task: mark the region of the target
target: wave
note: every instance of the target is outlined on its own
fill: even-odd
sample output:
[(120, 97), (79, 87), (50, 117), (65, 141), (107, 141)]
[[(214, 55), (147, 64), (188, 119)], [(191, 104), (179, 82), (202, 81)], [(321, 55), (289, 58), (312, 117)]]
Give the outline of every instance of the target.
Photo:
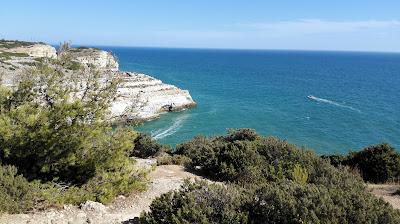
[(309, 94), (308, 98), (315, 101), (329, 104), (340, 107), (349, 109), (354, 111), (361, 112), (359, 109), (346, 105), (330, 100), (317, 97), (310, 95)]
[(166, 128), (160, 129), (151, 133), (151, 135), (154, 139), (158, 140), (164, 138), (173, 134), (177, 132), (181, 127), (184, 122), (189, 116), (189, 114), (187, 114), (177, 118), (172, 125)]

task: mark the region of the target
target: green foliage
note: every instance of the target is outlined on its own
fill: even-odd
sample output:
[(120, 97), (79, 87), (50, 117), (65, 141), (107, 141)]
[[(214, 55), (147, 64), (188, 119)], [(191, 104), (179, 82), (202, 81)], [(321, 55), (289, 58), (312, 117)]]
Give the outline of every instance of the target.
[(134, 142), (134, 146), (135, 146), (131, 153), (131, 156), (142, 158), (154, 157), (158, 155), (163, 152), (169, 152), (170, 150), (167, 146), (163, 146), (153, 139), (149, 135), (141, 133), (135, 138)]
[(377, 183), (383, 183), (389, 181), (396, 181), (400, 180), (400, 155), (394, 148), (387, 144), (380, 144), (378, 145), (370, 146), (358, 152), (352, 152), (346, 156), (336, 156), (338, 155), (324, 156), (330, 160), (331, 164), (336, 166), (341, 165), (345, 165), (358, 170), (360, 174), (365, 181)]
[[(20, 47), (29, 46), (36, 44), (35, 42), (30, 42), (14, 40), (7, 40), (1, 39), (0, 42), (0, 48), (6, 48), (8, 49)], [(37, 42), (42, 44), (44, 44), (41, 42)]]
[(260, 187), (250, 194), (246, 207), (249, 212), (249, 219), (251, 223), (341, 223), (396, 223), (400, 222), (400, 213), (382, 200), (376, 198), (363, 190), (351, 189), (345, 190), (338, 188), (330, 188), (323, 185), (308, 184), (306, 185), (288, 181), (284, 181), (265, 185)]
[(231, 185), (225, 186), (214, 184), (209, 185), (204, 182), (187, 183), (178, 191), (172, 191), (163, 195), (152, 202), (149, 212), (142, 214), (137, 223), (297, 223), (378, 223), (398, 223), (400, 219), (400, 213), (382, 200), (376, 198), (363, 190), (355, 189), (342, 190), (341, 188), (331, 188), (323, 185), (307, 184), (306, 185), (287, 180), (258, 185), (255, 189), (246, 189)]
[(347, 159), (347, 156), (343, 155), (322, 155), (321, 157), (324, 159), (328, 160), (330, 163), (331, 164), (336, 167), (343, 165), (344, 165)]
[(296, 164), (294, 167), (292, 174), (292, 177), (294, 181), (300, 184), (306, 184), (308, 180), (308, 171), (300, 166), (299, 164)]
[(199, 182), (192, 184), (187, 182), (179, 191), (166, 193), (153, 201), (150, 207), (151, 211), (142, 215), (138, 222), (142, 224), (148, 224), (152, 223), (156, 224), (183, 223), (208, 223), (223, 224), (246, 223), (246, 213), (242, 213), (240, 209), (240, 205), (242, 202), (242, 197), (239, 191), (234, 188), (217, 185), (207, 185), (203, 182)]
[(0, 86), (0, 163), (17, 167), (4, 170), (4, 181), (0, 182), (5, 190), (2, 190), (0, 201), (12, 201), (22, 205), (10, 203), (8, 208), (0, 204), (0, 211), (20, 212), (37, 207), (36, 197), (40, 197), (40, 205), (45, 207), (50, 205), (67, 203), (78, 204), (86, 200), (93, 200), (105, 203), (109, 202), (118, 195), (130, 193), (134, 190), (145, 190), (146, 172), (135, 170), (134, 166), (134, 160), (128, 156), (134, 146), (132, 141), (136, 136), (136, 132), (128, 128), (118, 128), (113, 130), (107, 119), (106, 113), (115, 94), (118, 80), (110, 80), (104, 83), (99, 83), (99, 74), (94, 71), (88, 73), (66, 74), (56, 67), (50, 67), (44, 63), (31, 71), (12, 89), (4, 86)]
[(31, 183), (22, 176), (17, 174), (17, 169), (12, 166), (0, 166), (0, 212), (22, 212), (34, 206), (37, 195), (37, 188), (35, 183)]
[[(87, 86), (81, 98), (72, 96), (77, 90), (78, 83), (71, 83), (63, 82), (66, 77), (60, 70), (54, 70), (46, 65), (30, 73), (29, 78), (23, 79), (13, 92), (5, 87), (1, 87), (0, 94), (0, 157), (3, 163), (16, 165), (21, 173), (29, 179), (53, 180), (54, 178), (64, 181), (75, 183), (82, 183), (89, 178), (94, 176), (98, 164), (104, 164), (110, 161), (114, 154), (121, 156), (133, 147), (132, 142), (124, 140), (133, 137), (133, 133), (127, 130), (120, 134), (115, 134), (108, 123), (103, 121), (106, 110), (114, 92), (116, 83), (112, 82), (104, 86), (99, 85), (95, 74), (88, 78)], [(114, 147), (117, 142), (121, 148)], [(118, 143), (123, 139), (124, 145)], [(114, 153), (115, 149), (122, 153)], [(73, 81), (73, 76), (68, 78)]]
[(72, 60), (72, 58), (70, 56), (66, 55), (61, 55), (58, 60), (55, 61), (55, 64), (59, 65), (68, 70), (77, 71), (83, 68), (82, 64), (76, 61)]
[[(231, 195), (233, 191), (240, 195), (239, 201), (204, 199), (208, 196), (197, 195), (187, 187), (177, 192), (171, 192), (158, 199), (152, 204), (151, 211), (142, 215), (139, 221), (143, 223), (221, 223), (220, 216), (208, 215), (222, 207), (214, 205), (222, 204), (239, 217), (241, 223), (400, 223), (400, 213), (382, 200), (376, 198), (367, 191), (363, 182), (345, 167), (336, 168), (314, 153), (297, 147), (279, 139), (259, 136), (254, 131), (247, 129), (234, 131), (230, 130), (227, 136), (220, 136), (212, 138), (199, 137), (178, 146), (175, 155), (183, 155), (190, 158), (189, 166), (199, 168), (203, 174), (226, 182), (228, 187), (221, 187), (218, 192), (220, 198), (224, 195)], [(202, 189), (210, 195), (215, 195), (213, 187), (209, 187), (205, 184), (200, 184)], [(204, 198), (202, 206), (198, 207), (190, 200), (198, 200)], [(234, 223), (237, 219), (226, 219)]]
[(188, 156), (180, 155), (176, 155), (164, 154), (164, 155), (157, 157), (157, 165), (181, 165), (185, 166), (191, 163), (190, 158), (186, 157)]
[(25, 53), (21, 53), (7, 52), (0, 52), (0, 59), (5, 60), (9, 60), (13, 57), (28, 57), (29, 55)]
[(264, 137), (257, 135), (254, 131), (247, 129), (240, 129), (235, 132), (231, 130), (227, 136), (221, 136), (213, 138), (197, 137), (191, 141), (178, 145), (175, 154), (184, 155), (191, 159), (190, 167), (200, 167), (202, 172), (206, 175), (219, 180), (246, 183), (251, 183), (268, 180), (272, 181), (284, 178), (292, 179), (293, 170), (296, 164), (302, 167), (309, 174), (307, 179), (315, 181), (319, 175), (318, 170), (323, 168), (326, 162), (310, 151), (302, 150), (298, 150), (295, 146), (290, 144), (285, 141), (270, 137)]

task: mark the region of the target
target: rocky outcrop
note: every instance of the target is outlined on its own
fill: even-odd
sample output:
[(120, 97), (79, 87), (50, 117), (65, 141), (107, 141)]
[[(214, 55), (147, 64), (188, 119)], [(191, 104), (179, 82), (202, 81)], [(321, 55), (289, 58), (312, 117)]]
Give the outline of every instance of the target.
[(72, 60), (76, 61), (86, 66), (93, 66), (99, 69), (103, 69), (113, 71), (118, 71), (119, 67), (119, 65), (117, 61), (113, 55), (109, 52), (94, 48), (84, 48), (80, 47), (82, 48), (72, 48), (65, 52), (62, 52), (62, 54), (69, 56)]
[[(26, 54), (29, 56), (37, 58), (44, 57), (50, 58), (54, 59), (57, 58), (56, 49), (53, 47), (49, 45), (42, 43), (19, 42), (15, 41), (12, 41), (4, 42), (4, 40), (2, 45), (0, 42), (0, 52), (8, 52), (20, 54)], [(23, 43), (25, 44), (20, 44)]]
[[(111, 53), (99, 49), (91, 48), (70, 48), (56, 56), (60, 59), (67, 56), (69, 60), (81, 63), (83, 66), (94, 67), (98, 70), (105, 76), (114, 76), (122, 79), (122, 83), (118, 89), (118, 94), (110, 109), (111, 115), (115, 122), (138, 121), (150, 120), (158, 117), (163, 113), (173, 111), (177, 111), (192, 107), (196, 105), (192, 98), (187, 90), (183, 90), (173, 85), (163, 83), (162, 81), (148, 75), (131, 72), (123, 72), (118, 70), (118, 63), (115, 58)], [(17, 42), (13, 44), (6, 42), (9, 45), (2, 46), (0, 41), (0, 75), (2, 75), (2, 84), (13, 85), (18, 74), (24, 74), (25, 70), (36, 64), (43, 55), (49, 55), (49, 57), (54, 59), (55, 49), (49, 45), (38, 43)], [(5, 57), (2, 57), (1, 51), (6, 52)], [(71, 70), (66, 72), (75, 72)]]
[(182, 90), (173, 85), (165, 84), (161, 81), (150, 76), (143, 74), (127, 72), (119, 73), (123, 80), (121, 87), (118, 90), (118, 97), (111, 107), (111, 111), (114, 116), (118, 116), (122, 119), (132, 120), (139, 119), (149, 120), (158, 117), (161, 113), (181, 110), (195, 106), (195, 103), (187, 90)]

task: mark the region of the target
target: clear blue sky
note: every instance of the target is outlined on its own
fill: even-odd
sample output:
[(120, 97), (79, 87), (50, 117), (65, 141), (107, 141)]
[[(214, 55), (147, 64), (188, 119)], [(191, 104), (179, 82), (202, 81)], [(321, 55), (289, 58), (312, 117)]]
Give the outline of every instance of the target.
[(56, 44), (66, 39), (74, 44), (93, 45), (173, 47), (209, 48), (293, 49), (328, 50), (395, 51), (400, 53), (400, 0), (338, 0), (332, 1), (310, 0), (281, 0), (277, 1), (257, 0), (146, 0), (85, 1), (81, 0), (57, 1), (3, 0), (0, 7), (0, 38), (42, 41)]

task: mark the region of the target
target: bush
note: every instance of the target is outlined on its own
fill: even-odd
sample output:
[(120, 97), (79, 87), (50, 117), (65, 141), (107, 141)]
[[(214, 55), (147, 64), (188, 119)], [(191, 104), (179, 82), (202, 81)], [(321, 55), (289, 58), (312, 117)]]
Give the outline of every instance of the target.
[(336, 155), (326, 156), (324, 157), (329, 159), (332, 165), (338, 166), (341, 165), (345, 165), (357, 170), (361, 173), (360, 174), (365, 181), (376, 183), (384, 183), (388, 181), (398, 181), (400, 178), (400, 155), (396, 152), (394, 148), (387, 144), (380, 144), (378, 145), (370, 146), (358, 152), (352, 152), (346, 156), (340, 156)]
[(16, 167), (10, 166), (0, 166), (0, 212), (23, 212), (28, 209), (33, 207), (38, 196), (38, 191), (37, 187), (35, 183), (31, 183), (22, 176), (17, 174), (17, 170)]
[(218, 185), (206, 185), (205, 182), (199, 182), (192, 184), (186, 182), (179, 191), (166, 193), (153, 201), (150, 207), (150, 212), (142, 214), (137, 223), (149, 224), (152, 223), (156, 224), (179, 223), (207, 223), (224, 224), (245, 223), (248, 216), (239, 209), (242, 202), (242, 197), (239, 191), (234, 188), (226, 187)]
[(398, 223), (400, 219), (400, 213), (382, 200), (376, 198), (363, 190), (355, 189), (345, 190), (338, 188), (332, 188), (321, 185), (309, 184), (301, 184), (288, 180), (259, 185), (254, 190), (244, 189), (238, 186), (226, 186), (213, 184), (209, 185), (204, 182), (187, 183), (178, 191), (174, 191), (164, 194), (152, 202), (149, 212), (143, 213), (137, 221), (141, 223), (300, 223)]
[[(106, 111), (115, 91), (116, 82), (100, 87), (95, 73), (89, 74), (86, 90), (81, 97), (70, 98), (77, 90), (78, 81), (69, 83), (65, 83), (66, 76), (59, 70), (55, 70), (50, 67), (44, 66), (31, 72), (29, 77), (24, 77), (14, 90), (4, 87), (0, 87), (0, 158), (3, 163), (17, 166), (20, 173), (29, 179), (39, 179), (47, 181), (58, 180), (78, 184), (82, 184), (89, 178), (93, 177), (101, 164), (105, 164), (117, 159), (114, 155), (125, 157), (127, 153), (133, 146), (130, 140), (135, 134), (128, 129), (118, 132), (113, 132), (110, 125), (104, 121)], [(75, 77), (68, 77), (71, 81)], [(114, 150), (121, 151), (115, 154)]]
[[(191, 141), (178, 145), (175, 154), (182, 155), (190, 158), (189, 166), (194, 167), (200, 167), (201, 172), (205, 175), (218, 180), (244, 184), (278, 180), (283, 179), (297, 180), (301, 182), (319, 183), (323, 182), (327, 184), (334, 182), (338, 184), (349, 179), (354, 179), (354, 176), (350, 176), (342, 175), (324, 160), (311, 151), (302, 150), (285, 141), (270, 137), (264, 137), (257, 135), (253, 132), (249, 135), (241, 133), (249, 133), (248, 129), (238, 129), (235, 134), (231, 130), (227, 137), (220, 136), (213, 138), (197, 137)], [(252, 136), (243, 138), (241, 137), (237, 138), (231, 136)], [(329, 175), (330, 179), (326, 179)]]
[(176, 155), (164, 154), (164, 155), (157, 157), (157, 165), (181, 165), (185, 166), (191, 163), (190, 159), (188, 157), (181, 155)]
[(166, 146), (164, 146), (160, 144), (156, 141), (146, 134), (140, 133), (135, 139), (133, 143), (134, 143), (134, 148), (130, 155), (133, 156), (141, 158), (145, 158), (152, 157), (156, 156), (163, 152), (168, 152), (171, 150)]
[(400, 222), (400, 215), (399, 211), (393, 209), (390, 205), (383, 201), (362, 190), (352, 189), (345, 190), (338, 188), (331, 188), (321, 185), (310, 184), (304, 185), (289, 181), (283, 181), (262, 186), (252, 193), (247, 203), (246, 207), (249, 212), (249, 222), (254, 223), (351, 223), (396, 223)]
[[(174, 155), (182, 155), (190, 158), (189, 167), (200, 167), (200, 171), (205, 175), (226, 182), (229, 187), (210, 187), (203, 183), (193, 188), (186, 186), (178, 192), (171, 192), (158, 199), (152, 204), (151, 211), (142, 215), (139, 221), (143, 223), (216, 223), (221, 222), (221, 213), (217, 212), (218, 216), (213, 215), (220, 208), (227, 208), (236, 216), (227, 222), (255, 223), (400, 223), (400, 213), (382, 200), (376, 198), (366, 190), (365, 184), (359, 177), (352, 174), (349, 168), (341, 166), (335, 168), (325, 159), (320, 157), (313, 152), (298, 148), (284, 141), (270, 137), (263, 137), (248, 129), (230, 130), (227, 136), (218, 136), (213, 138), (197, 137), (191, 141), (178, 145)], [(237, 196), (230, 200), (224, 199), (221, 195), (231, 195), (235, 191)], [(200, 207), (196, 205), (198, 198), (203, 199)], [(194, 189), (201, 189), (206, 195), (199, 194)], [(208, 198), (208, 195), (220, 195), (217, 197)]]
[[(42, 64), (23, 77), (19, 83), (12, 89), (4, 86), (0, 86), (0, 160), (2, 164), (17, 167), (18, 175), (16, 170), (7, 171), (8, 180), (14, 178), (18, 185), (7, 185), (7, 191), (2, 195), (5, 200), (26, 201), (26, 205), (22, 205), (20, 210), (33, 209), (34, 200), (23, 195), (36, 195), (26, 189), (32, 184), (42, 182), (47, 184), (39, 184), (42, 205), (70, 203), (77, 204), (89, 199), (105, 203), (109, 202), (116, 196), (145, 188), (145, 173), (134, 170), (134, 160), (128, 156), (133, 147), (133, 140), (137, 134), (129, 128), (118, 128), (113, 130), (106, 113), (115, 94), (118, 80), (110, 80), (103, 83), (99, 82), (99, 74), (95, 71), (64, 75), (61, 68)], [(8, 211), (13, 209), (0, 207), (0, 209)], [(20, 190), (27, 193), (18, 193)], [(18, 213), (18, 208), (13, 211)]]

